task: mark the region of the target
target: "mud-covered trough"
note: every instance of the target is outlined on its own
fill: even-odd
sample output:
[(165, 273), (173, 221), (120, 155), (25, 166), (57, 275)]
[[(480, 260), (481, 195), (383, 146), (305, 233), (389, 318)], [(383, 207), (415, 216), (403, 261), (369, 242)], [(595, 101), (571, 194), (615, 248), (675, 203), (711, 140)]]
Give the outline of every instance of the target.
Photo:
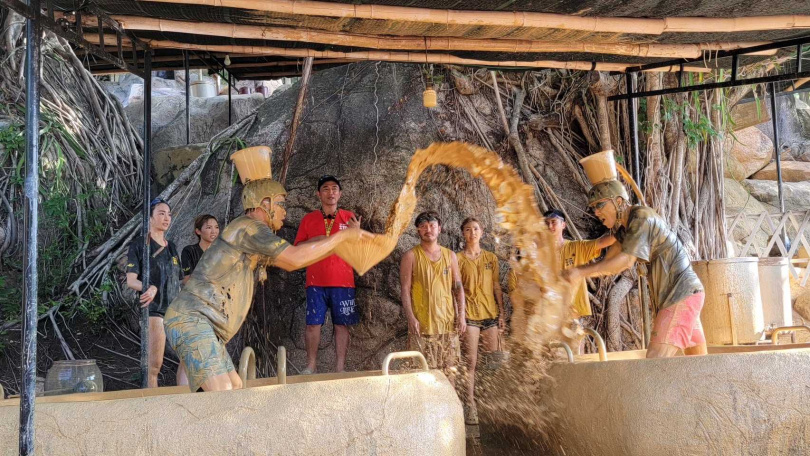
[[(465, 450), (464, 423), (461, 404), (450, 384), (440, 371), (424, 371), (390, 375), (377, 371), (288, 377), (287, 384), (278, 385), (275, 378), (248, 381), (248, 388), (232, 391), (191, 394), (186, 386), (38, 398), (36, 406), (36, 451), (42, 455), (249, 455), (257, 454), (280, 455), (368, 454), (393, 455), (463, 455)], [(0, 401), (0, 455), (17, 455), (19, 413), (18, 400)]]
[(554, 408), (559, 417), (554, 423), (552, 447), (564, 449), (566, 455), (762, 455), (807, 454), (810, 449), (810, 344), (796, 344), (775, 350), (771, 347), (710, 347), (708, 356), (644, 360), (644, 351), (609, 353), (607, 362), (590, 355), (576, 357), (573, 363), (563, 362), (554, 363), (549, 372), (555, 383), (553, 388)]

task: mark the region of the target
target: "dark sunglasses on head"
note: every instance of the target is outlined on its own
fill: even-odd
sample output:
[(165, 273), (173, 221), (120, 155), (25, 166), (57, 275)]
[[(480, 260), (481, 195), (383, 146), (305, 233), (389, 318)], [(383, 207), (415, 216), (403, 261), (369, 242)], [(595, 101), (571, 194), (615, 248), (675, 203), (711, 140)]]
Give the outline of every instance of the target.
[(167, 204), (168, 206), (168, 202), (162, 198), (158, 197), (157, 197), (150, 202), (150, 207), (153, 207), (159, 204)]
[(606, 199), (605, 201), (601, 201), (596, 203), (592, 206), (592, 209), (597, 210), (601, 210), (608, 202)]

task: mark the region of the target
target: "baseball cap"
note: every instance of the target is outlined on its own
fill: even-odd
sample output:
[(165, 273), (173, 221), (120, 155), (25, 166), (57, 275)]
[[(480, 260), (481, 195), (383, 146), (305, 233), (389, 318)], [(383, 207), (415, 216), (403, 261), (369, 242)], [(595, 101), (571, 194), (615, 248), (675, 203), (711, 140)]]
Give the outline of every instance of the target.
[(342, 187), (340, 182), (335, 176), (331, 175), (324, 175), (319, 178), (316, 189), (319, 191), (324, 184), (328, 182), (333, 182), (337, 184), (340, 190), (342, 190)]
[(566, 220), (564, 213), (562, 211), (555, 209), (554, 209), (546, 211), (543, 215), (546, 219), (550, 218), (558, 218), (565, 222)]

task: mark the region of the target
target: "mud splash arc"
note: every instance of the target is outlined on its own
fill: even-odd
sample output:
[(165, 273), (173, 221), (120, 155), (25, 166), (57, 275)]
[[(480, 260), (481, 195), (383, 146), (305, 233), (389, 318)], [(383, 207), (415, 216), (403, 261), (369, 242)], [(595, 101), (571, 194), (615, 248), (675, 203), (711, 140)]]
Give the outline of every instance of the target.
[(537, 361), (549, 341), (561, 338), (562, 325), (569, 315), (566, 304), (568, 286), (560, 277), (559, 257), (555, 251), (553, 237), (546, 227), (534, 196), (533, 189), (523, 181), (514, 168), (503, 162), (497, 154), (484, 148), (461, 142), (435, 143), (424, 149), (417, 150), (411, 160), (402, 190), (391, 210), (386, 225), (386, 233), (367, 241), (343, 244), (336, 252), (362, 274), (388, 256), (394, 249), (400, 236), (411, 222), (417, 201), (416, 186), (423, 171), (434, 165), (445, 165), (467, 170), (474, 177), (479, 178), (487, 185), (497, 205), (496, 222), (510, 234), (513, 244), (521, 253), (521, 259), (510, 258), (510, 266), (517, 274), (518, 284), (516, 292), (510, 296), (513, 306), (511, 346), (519, 350), (525, 350)]

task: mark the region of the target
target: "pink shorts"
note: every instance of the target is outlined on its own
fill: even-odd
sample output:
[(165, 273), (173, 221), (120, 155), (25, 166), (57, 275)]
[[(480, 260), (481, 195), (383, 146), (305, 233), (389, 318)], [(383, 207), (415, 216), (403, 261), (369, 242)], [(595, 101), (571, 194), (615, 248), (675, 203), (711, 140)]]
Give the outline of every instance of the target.
[(675, 304), (659, 311), (654, 321), (650, 342), (671, 345), (683, 349), (697, 346), (706, 343), (704, 332), (700, 320), (700, 313), (704, 303), (704, 292), (694, 294)]

